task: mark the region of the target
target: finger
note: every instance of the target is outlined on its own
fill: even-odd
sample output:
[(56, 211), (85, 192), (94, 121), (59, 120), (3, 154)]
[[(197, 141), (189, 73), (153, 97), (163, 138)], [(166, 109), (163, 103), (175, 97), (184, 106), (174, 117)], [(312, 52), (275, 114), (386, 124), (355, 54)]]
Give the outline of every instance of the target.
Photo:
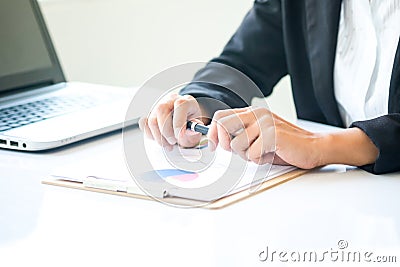
[(159, 127), (158, 129), (158, 124), (157, 117), (153, 116), (148, 119), (148, 125), (155, 141), (160, 145), (167, 148), (169, 150), (173, 149), (172, 148), (172, 147), (167, 141), (161, 134)]
[(217, 127), (217, 137), (219, 145), (225, 150), (230, 151), (231, 151), (231, 149), (230, 144), (232, 140), (230, 135), (222, 124), (217, 121), (216, 123)]
[[(217, 121), (218, 139), (219, 143), (223, 149), (228, 150), (232, 150), (231, 144), (233, 139), (237, 138), (235, 137), (244, 133), (244, 129), (256, 121), (256, 116), (252, 113), (254, 113), (250, 107), (245, 109), (237, 110), (232, 110), (230, 115), (227, 111), (221, 115), (227, 115)], [(246, 140), (245, 133), (242, 137), (242, 139)]]
[(220, 121), (231, 135), (235, 136), (241, 133), (241, 131), (249, 126), (255, 122), (260, 122), (262, 117), (265, 122), (268, 118), (272, 124), (273, 120), (270, 111), (264, 108), (255, 108), (251, 107), (246, 109), (243, 109), (221, 119)]
[(144, 131), (146, 137), (152, 140), (154, 140), (154, 138), (148, 125), (148, 119), (146, 118), (141, 118), (139, 121), (139, 128), (143, 131)]
[[(179, 144), (180, 146), (189, 148), (198, 145), (201, 140), (202, 136), (202, 134), (198, 132), (193, 131), (189, 129), (187, 129), (186, 131), (185, 129), (185, 133), (184, 137), (179, 140)], [(201, 120), (197, 119), (191, 119), (191, 121), (204, 125), (204, 124)]]
[[(202, 136), (201, 133), (193, 132), (193, 135), (187, 136), (182, 138), (178, 140), (179, 145), (186, 148), (190, 148), (195, 146), (199, 144), (200, 141)], [(187, 133), (191, 131), (189, 130), (185, 132)]]
[[(186, 134), (188, 136), (190, 136), (199, 135), (200, 133), (190, 129), (187, 129)], [(196, 122), (197, 124), (204, 125), (203, 121), (202, 121), (199, 119), (192, 119), (189, 121)]]
[(218, 135), (219, 134), (218, 127), (218, 121), (224, 117), (233, 114), (235, 111), (232, 109), (228, 109), (226, 110), (219, 110), (214, 113), (211, 123), (209, 126), (209, 130), (207, 136), (209, 142), (208, 144), (212, 152), (213, 151), (214, 151), (218, 145), (219, 144), (219, 140)]
[(147, 120), (147, 118), (145, 117), (141, 117), (139, 120), (138, 125), (139, 123), (139, 127), (141, 131), (144, 131), (145, 124)]
[(218, 133), (216, 121), (212, 120), (210, 125), (209, 126), (208, 135), (207, 133), (208, 143), (208, 147), (209, 147), (211, 151), (215, 151), (215, 150), (218, 145)]
[(201, 116), (200, 111), (197, 101), (193, 97), (188, 95), (189, 96), (183, 96), (175, 100), (174, 104), (173, 127), (174, 135), (176, 139), (183, 137), (186, 132), (186, 126), (187, 120), (196, 118)]
[(260, 128), (258, 124), (257, 123), (253, 123), (248, 127), (241, 133), (232, 140), (230, 146), (234, 152), (241, 156), (243, 158), (247, 160), (246, 153), (246, 152), (250, 146), (258, 137), (260, 133)]
[(257, 136), (259, 137), (252, 143), (248, 149), (245, 154), (245, 158), (250, 161), (255, 162), (253, 163), (260, 164), (261, 162), (261, 160), (264, 154), (262, 143), (263, 143), (262, 138), (261, 136)]
[(179, 96), (180, 95), (176, 93), (172, 93), (168, 95), (168, 100), (170, 100), (175, 101)]
[(274, 152), (275, 148), (275, 131), (273, 126), (265, 126), (260, 133), (260, 134), (252, 144), (251, 144), (246, 152), (246, 158), (251, 161), (258, 164), (263, 164), (263, 156), (268, 153), (273, 152)]
[(172, 101), (167, 101), (169, 102), (161, 103), (159, 104), (156, 111), (157, 115), (158, 128), (160, 129), (161, 134), (167, 141), (170, 145), (174, 145), (177, 141), (174, 135), (172, 117), (172, 110), (174, 106)]
[(213, 151), (218, 144), (219, 143), (225, 150), (231, 150), (230, 144), (232, 136), (236, 136), (240, 134), (244, 129), (255, 121), (259, 117), (264, 116), (271, 112), (265, 108), (261, 108), (245, 107), (247, 108), (230, 109), (217, 111), (214, 115), (212, 122), (210, 126), (208, 137), (211, 142), (215, 144), (215, 147), (211, 147)]
[(230, 135), (221, 123), (221, 122), (225, 117), (233, 115), (238, 111), (234, 109), (229, 109), (227, 110), (220, 110), (215, 113), (213, 117), (212, 123), (211, 132), (209, 135), (211, 142), (215, 149), (218, 144), (225, 150), (230, 151), (231, 151), (230, 143), (231, 141), (231, 137)]

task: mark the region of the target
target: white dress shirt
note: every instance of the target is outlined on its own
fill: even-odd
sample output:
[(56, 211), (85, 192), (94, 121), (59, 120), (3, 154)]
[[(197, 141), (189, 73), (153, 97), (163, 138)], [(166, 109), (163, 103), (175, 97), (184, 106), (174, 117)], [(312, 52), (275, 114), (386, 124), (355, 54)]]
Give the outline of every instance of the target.
[(374, 118), (388, 113), (389, 87), (397, 47), (399, 43), (400, 29), (400, 0), (343, 0), (341, 11), (334, 70), (334, 82), (335, 94), (343, 122), (347, 126), (356, 121)]

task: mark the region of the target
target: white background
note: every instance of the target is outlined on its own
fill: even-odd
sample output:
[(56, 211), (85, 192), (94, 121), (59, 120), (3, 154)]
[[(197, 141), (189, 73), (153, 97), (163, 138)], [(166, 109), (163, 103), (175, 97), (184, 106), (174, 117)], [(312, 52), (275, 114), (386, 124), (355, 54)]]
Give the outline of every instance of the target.
[[(69, 80), (90, 82), (124, 86), (133, 86), (141, 84), (153, 75), (166, 68), (186, 62), (201, 61), (205, 62), (219, 54), (226, 43), (237, 28), (248, 10), (252, 7), (253, 1), (249, 0), (203, 0), (199, 1), (185, 0), (151, 1), (147, 0), (41, 0), (40, 3), (64, 70)], [(295, 116), (292, 97), (290, 91), (289, 79), (285, 78), (268, 101), (272, 110), (288, 119), (292, 120)]]

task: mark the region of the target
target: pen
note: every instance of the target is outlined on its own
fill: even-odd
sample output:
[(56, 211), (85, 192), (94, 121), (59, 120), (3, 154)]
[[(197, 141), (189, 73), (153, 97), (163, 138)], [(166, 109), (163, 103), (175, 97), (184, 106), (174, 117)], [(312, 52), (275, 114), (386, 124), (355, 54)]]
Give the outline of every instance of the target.
[(202, 133), (203, 135), (207, 135), (209, 129), (208, 127), (203, 125), (196, 122), (190, 121), (188, 121), (187, 124), (187, 129), (189, 129), (196, 132)]

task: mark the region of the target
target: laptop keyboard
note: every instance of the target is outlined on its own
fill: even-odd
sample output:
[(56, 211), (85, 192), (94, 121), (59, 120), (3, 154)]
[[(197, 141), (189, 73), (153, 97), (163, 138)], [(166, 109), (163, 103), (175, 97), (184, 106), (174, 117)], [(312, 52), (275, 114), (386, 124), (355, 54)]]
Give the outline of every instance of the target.
[(62, 115), (80, 110), (86, 109), (98, 104), (99, 103), (99, 99), (87, 96), (56, 96), (40, 100), (6, 108), (0, 109), (0, 132), (8, 130), (29, 124)]

